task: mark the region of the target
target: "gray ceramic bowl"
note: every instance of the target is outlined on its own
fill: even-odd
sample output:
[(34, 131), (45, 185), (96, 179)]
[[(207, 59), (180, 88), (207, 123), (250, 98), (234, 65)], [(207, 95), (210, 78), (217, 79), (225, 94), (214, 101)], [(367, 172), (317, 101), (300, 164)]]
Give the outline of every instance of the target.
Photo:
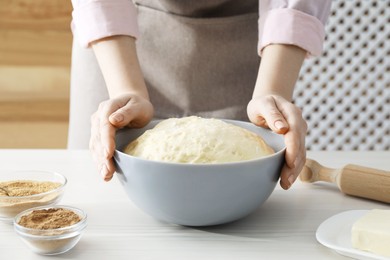
[(189, 226), (204, 226), (222, 224), (237, 220), (246, 216), (257, 209), (272, 193), (279, 179), (281, 168), (284, 163), (284, 157), (285, 147), (283, 137), (249, 123), (240, 121), (226, 120), (224, 121), (243, 127), (260, 135), (277, 152), (272, 155), (258, 159), (242, 162), (214, 164), (192, 164), (160, 162), (147, 160), (131, 156), (121, 152), (128, 143), (139, 136), (146, 130), (154, 127), (160, 121), (153, 121), (145, 127), (140, 129), (124, 129), (117, 132), (116, 139), (117, 149), (114, 156), (117, 169), (117, 176), (131, 200), (140, 208), (150, 215), (157, 219), (177, 224)]

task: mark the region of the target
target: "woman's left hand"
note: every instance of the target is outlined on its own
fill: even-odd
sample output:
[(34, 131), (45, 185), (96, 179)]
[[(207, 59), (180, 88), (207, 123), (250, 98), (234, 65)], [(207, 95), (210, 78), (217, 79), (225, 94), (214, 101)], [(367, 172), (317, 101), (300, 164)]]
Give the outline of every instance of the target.
[(283, 189), (289, 189), (294, 182), (295, 182), (305, 163), (306, 159), (305, 139), (307, 131), (307, 122), (303, 119), (301, 110), (296, 106), (281, 96), (275, 95), (265, 95), (267, 96), (254, 97), (249, 103), (247, 107), (247, 111), (250, 121), (256, 125), (269, 128), (275, 132), (284, 135), (285, 145), (286, 145), (285, 164), (282, 169), (280, 179), (280, 184)]

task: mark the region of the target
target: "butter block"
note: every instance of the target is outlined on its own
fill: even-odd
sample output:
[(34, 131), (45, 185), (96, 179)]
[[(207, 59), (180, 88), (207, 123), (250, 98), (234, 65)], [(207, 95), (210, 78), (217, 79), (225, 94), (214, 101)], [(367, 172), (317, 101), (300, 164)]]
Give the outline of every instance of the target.
[(357, 249), (366, 251), (383, 256), (390, 257), (390, 210), (375, 209), (370, 211), (362, 217), (355, 222), (352, 227), (352, 246)]

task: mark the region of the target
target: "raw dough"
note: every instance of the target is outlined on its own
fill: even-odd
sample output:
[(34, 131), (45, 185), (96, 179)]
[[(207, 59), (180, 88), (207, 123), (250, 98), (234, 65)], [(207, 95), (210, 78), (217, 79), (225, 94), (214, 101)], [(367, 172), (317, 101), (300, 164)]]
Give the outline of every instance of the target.
[(220, 163), (244, 161), (258, 158), (269, 155), (274, 153), (273, 149), (267, 145), (260, 136), (246, 129), (225, 122), (217, 119), (207, 119), (194, 116), (180, 118), (171, 118), (162, 121), (152, 129), (145, 131), (145, 133), (129, 144), (124, 150), (124, 152), (133, 156), (139, 157), (150, 160), (180, 163)]

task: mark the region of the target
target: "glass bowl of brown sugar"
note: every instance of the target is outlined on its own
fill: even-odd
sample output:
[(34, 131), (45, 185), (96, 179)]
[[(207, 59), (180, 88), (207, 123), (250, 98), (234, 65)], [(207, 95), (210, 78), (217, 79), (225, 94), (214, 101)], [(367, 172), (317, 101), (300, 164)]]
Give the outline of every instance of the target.
[(0, 221), (5, 221), (11, 223), (14, 217), (19, 213), (30, 208), (57, 204), (59, 202), (63, 195), (67, 180), (62, 174), (56, 172), (46, 171), (31, 170), (29, 171), (20, 171), (0, 172)]
[(43, 255), (55, 255), (65, 253), (74, 247), (79, 241), (83, 232), (87, 225), (87, 214), (82, 210), (74, 207), (59, 205), (55, 206), (49, 207), (40, 207), (29, 209), (18, 214), (14, 219), (14, 228), (16, 232), (21, 238), (24, 243), (35, 253)]

